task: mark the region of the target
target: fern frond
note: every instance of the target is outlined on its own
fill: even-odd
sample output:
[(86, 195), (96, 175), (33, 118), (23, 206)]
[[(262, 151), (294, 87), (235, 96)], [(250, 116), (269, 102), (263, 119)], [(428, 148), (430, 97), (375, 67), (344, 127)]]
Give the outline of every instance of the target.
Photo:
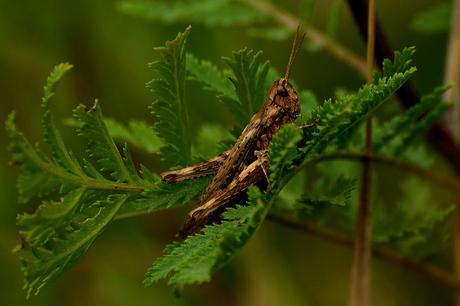
[(189, 26), (184, 33), (179, 33), (174, 41), (166, 41), (166, 47), (154, 48), (162, 55), (163, 60), (153, 62), (148, 65), (161, 74), (162, 79), (154, 79), (147, 84), (151, 91), (160, 96), (161, 100), (156, 100), (151, 106), (152, 112), (161, 120), (155, 123), (153, 128), (159, 137), (165, 141), (166, 145), (160, 149), (160, 155), (162, 159), (175, 165), (182, 166), (192, 165), (191, 150), (191, 146), (187, 113), (187, 108), (185, 102), (186, 60), (186, 55), (185, 51), (186, 43), (191, 27)]
[(117, 144), (122, 145), (127, 143), (138, 151), (148, 154), (154, 154), (159, 151), (160, 147), (164, 146), (164, 142), (156, 135), (151, 126), (148, 125), (145, 121), (135, 120), (130, 120), (126, 126), (112, 118), (104, 118), (107, 129), (110, 135)]
[(261, 106), (265, 99), (266, 94), (264, 88), (267, 75), (269, 71), (269, 61), (260, 66), (262, 52), (258, 52), (254, 57), (252, 52), (246, 48), (237, 52), (233, 52), (233, 59), (223, 58), (227, 64), (232, 70), (235, 77), (230, 78), (234, 86), (234, 88), (231, 84), (216, 67), (207, 61), (199, 61), (194, 57), (189, 55), (189, 64), (187, 69), (192, 75), (190, 79), (204, 83), (206, 86), (203, 88), (217, 92), (219, 100), (223, 105), (234, 117), (238, 121), (239, 130), (234, 133), (240, 132), (243, 127), (247, 124), (257, 109)]
[(183, 243), (176, 242), (168, 246), (164, 251), (166, 255), (156, 260), (152, 268), (149, 269), (143, 284), (148, 287), (157, 282), (163, 278), (170, 277), (168, 284), (173, 285), (176, 295), (180, 295), (184, 285), (209, 281), (212, 274), (227, 262), (249, 239), (254, 233), (260, 224), (269, 206), (261, 201), (262, 196), (257, 189), (251, 187), (248, 192), (251, 202), (256, 202), (256, 205), (243, 206), (239, 206), (235, 209), (230, 209), (223, 214), (225, 219), (220, 225), (214, 226), (206, 226), (203, 230), (203, 234), (199, 234), (190, 237)]
[(271, 189), (276, 189), (279, 181), (282, 177), (284, 171), (287, 167), (291, 166), (291, 160), (295, 156), (297, 152), (296, 147), (297, 142), (301, 139), (300, 134), (296, 127), (292, 125), (287, 125), (276, 134), (273, 136), (269, 152), (270, 168), (270, 175)]
[(55, 125), (53, 117), (50, 108), (50, 101), (53, 96), (57, 84), (65, 73), (73, 67), (72, 65), (65, 63), (66, 64), (61, 64), (55, 67), (53, 72), (50, 75), (44, 88), (44, 96), (42, 99), (42, 106), (44, 113), (42, 121), (42, 125), (45, 130), (44, 137), (44, 141), (52, 146), (52, 152), (56, 163), (61, 165), (71, 173), (75, 174), (82, 175), (83, 171), (70, 152), (67, 151), (61, 136)]
[[(90, 217), (78, 224), (73, 225), (79, 229), (47, 241), (45, 248), (41, 247), (34, 250), (37, 260), (30, 260), (22, 259), (24, 265), (23, 270), (25, 278), (25, 283), (24, 288), (28, 289), (28, 298), (36, 288), (36, 295), (46, 285), (54, 281), (65, 273), (75, 265), (84, 255), (93, 242), (102, 232), (130, 195), (124, 194), (119, 195), (112, 195), (106, 200), (94, 203), (92, 207), (97, 208), (94, 215)], [(64, 201), (79, 201), (79, 199), (70, 198), (70, 193), (68, 197), (64, 197)]]
[(72, 154), (67, 151), (59, 132), (56, 127), (49, 107), (50, 101), (54, 94), (54, 90), (58, 82), (62, 77), (72, 66), (68, 64), (62, 64), (55, 67), (47, 81), (44, 91), (44, 97), (42, 100), (42, 107), (45, 112), (42, 120), (42, 124), (45, 130), (45, 142), (52, 144), (52, 153), (54, 157), (54, 161), (49, 160), (41, 151), (37, 144), (35, 151), (22, 134), (15, 128), (15, 112), (11, 113), (6, 122), (5, 127), (12, 142), (9, 147), (9, 151), (12, 153), (14, 161), (22, 165), (24, 172), (19, 178), (17, 186), (18, 190), (20, 203), (25, 203), (36, 194), (41, 197), (59, 188), (63, 192), (72, 188), (73, 184), (64, 178), (68, 176), (84, 176), (82, 169), (76, 161)]
[(254, 114), (262, 105), (265, 100), (264, 84), (269, 68), (269, 63), (267, 60), (259, 69), (262, 54), (261, 50), (253, 57), (253, 51), (246, 48), (233, 53), (233, 59), (227, 58), (223, 58), (227, 64), (232, 70), (235, 76), (231, 81), (233, 82), (238, 100), (236, 100), (231, 96), (225, 94), (218, 97), (233, 115), (237, 121), (241, 129), (248, 123)]
[[(139, 120), (129, 120), (128, 125), (127, 126), (113, 118), (105, 117), (104, 121), (109, 134), (117, 145), (123, 146), (127, 143), (138, 151), (147, 154), (156, 154), (164, 144), (164, 143), (156, 134), (151, 127), (145, 121)], [(67, 126), (79, 128), (81, 127), (81, 122), (73, 118), (67, 118), (62, 122)]]
[(259, 12), (238, 1), (228, 0), (211, 0), (177, 1), (158, 0), (154, 1), (120, 1), (117, 6), (120, 11), (133, 15), (142, 17), (151, 20), (160, 21), (167, 24), (178, 22), (187, 22), (195, 24), (203, 24), (210, 27), (240, 25), (244, 25), (262, 21), (266, 19), (266, 16)]
[[(45, 132), (45, 142), (51, 144), (53, 159), (48, 158), (37, 146), (33, 148), (15, 126), (15, 113), (10, 114), (6, 123), (6, 129), (12, 142), (9, 147), (15, 162), (21, 164), (23, 173), (18, 180), (19, 202), (26, 202), (35, 195), (42, 197), (59, 190), (59, 202), (50, 198), (44, 200), (34, 214), (24, 214), (17, 217), (17, 223), (21, 228), (21, 235), (23, 239), (23, 246), (14, 251), (30, 250), (38, 260), (23, 260), (25, 280), (24, 288), (28, 290), (28, 297), (35, 289), (38, 293), (43, 286), (55, 280), (76, 264), (83, 256), (96, 237), (100, 234), (128, 199), (133, 200), (140, 197), (142, 192), (152, 188), (152, 182), (141, 179), (136, 171), (127, 146), (124, 149), (124, 158), (122, 158), (105, 126), (100, 106), (96, 105), (88, 112), (82, 104), (74, 111), (75, 115), (81, 122), (79, 133), (89, 139), (88, 152), (98, 158), (104, 170), (109, 171), (116, 181), (106, 179), (88, 162), (84, 159), (85, 173), (72, 154), (68, 152), (54, 123), (50, 107), (50, 99), (54, 94), (56, 83), (71, 66), (64, 64), (56, 67), (48, 80), (42, 104), (44, 115), (42, 122)], [(152, 175), (143, 167), (144, 178), (152, 179)]]
[(193, 198), (199, 195), (204, 191), (211, 181), (211, 177), (206, 177), (202, 178), (198, 178), (194, 180), (189, 180), (180, 182), (173, 184), (167, 184), (161, 181), (157, 182), (156, 186), (144, 192), (141, 199), (139, 199), (134, 207), (138, 210), (142, 210), (146, 209), (150, 212), (162, 208), (168, 208), (175, 204), (184, 204), (188, 202)]
[(419, 258), (426, 258), (435, 254), (448, 246), (450, 238), (450, 221), (452, 213), (455, 209), (455, 205), (453, 205), (443, 210), (436, 212), (431, 212), (429, 220), (425, 220), (422, 218), (418, 218), (418, 223), (406, 225), (404, 222), (402, 228), (398, 228), (398, 231), (388, 231), (385, 233), (380, 232), (374, 237), (375, 242), (391, 247), (400, 251), (406, 255), (413, 256)]
[(374, 84), (378, 84), (380, 79), (391, 77), (396, 73), (400, 73), (409, 69), (409, 66), (411, 62), (411, 58), (415, 52), (415, 47), (410, 47), (408, 48), (404, 48), (402, 52), (396, 51), (394, 53), (394, 58), (393, 62), (389, 59), (384, 59), (382, 66), (382, 72), (375, 70), (373, 74), (373, 80)]
[(226, 95), (234, 99), (237, 99), (236, 93), (232, 84), (224, 74), (218, 70), (217, 66), (213, 65), (210, 61), (204, 60), (199, 60), (194, 56), (188, 52), (187, 57), (187, 71), (192, 75), (187, 79), (199, 82), (204, 83), (203, 89), (212, 91), (220, 95)]
[(299, 200), (295, 204), (292, 208), (293, 212), (292, 213), (303, 220), (323, 224), (327, 222), (327, 220), (331, 218), (331, 209), (336, 205), (345, 206), (348, 200), (351, 196), (351, 192), (357, 187), (357, 180), (345, 178), (342, 176), (335, 181), (328, 179), (322, 180), (313, 188), (313, 192), (308, 194), (303, 194)]
[[(387, 99), (406, 81), (415, 73), (416, 69), (413, 67), (399, 73), (399, 71), (392, 76), (387, 78), (379, 79), (377, 85), (365, 85), (355, 96), (351, 96), (338, 100), (334, 106), (330, 100), (325, 102), (323, 106), (318, 108), (313, 111), (310, 117), (310, 122), (318, 118), (319, 122), (315, 128), (309, 129), (305, 129), (303, 139), (300, 144), (300, 151), (304, 153), (298, 157), (296, 163), (303, 159), (303, 165), (307, 162), (305, 159), (309, 154), (311, 157), (323, 151), (330, 142), (338, 136), (359, 123)], [(398, 56), (398, 67), (405, 68), (410, 59), (406, 57), (407, 52), (403, 52), (406, 62), (400, 61)], [(394, 67), (387, 64), (387, 70)]]
[[(24, 215), (18, 215), (17, 220), (17, 225), (24, 229), (21, 233), (22, 238), (27, 242), (28, 246), (37, 247), (61, 233), (70, 222), (75, 214), (80, 208), (79, 203), (86, 189), (84, 188), (79, 188), (71, 191), (66, 195), (65, 199), (57, 202), (53, 201), (47, 201), (42, 204), (33, 215), (25, 213)], [(21, 249), (16, 249), (13, 251), (18, 251)]]
[[(391, 151), (396, 152), (400, 152), (404, 148), (417, 137), (419, 136), (437, 120), (445, 111), (450, 105), (449, 103), (440, 103), (443, 95), (447, 90), (453, 86), (452, 83), (435, 88), (433, 93), (423, 96), (420, 103), (410, 108), (402, 115), (394, 117), (391, 121), (375, 131), (373, 143), (373, 151), (379, 151), (384, 145), (388, 143), (397, 136), (412, 126), (410, 134), (411, 136), (408, 135), (405, 142), (404, 140), (405, 146), (398, 146), (399, 148)], [(418, 122), (417, 121), (421, 116), (428, 112), (431, 112)]]
[(15, 122), (16, 113), (12, 112), (9, 116), (5, 124), (5, 127), (12, 142), (9, 146), (9, 151), (12, 153), (13, 161), (22, 165), (24, 172), (18, 179), (17, 185), (18, 193), (18, 203), (26, 203), (36, 194), (41, 197), (57, 189), (66, 182), (56, 171), (57, 166), (53, 165), (48, 159), (43, 159), (37, 154), (36, 150), (39, 151), (38, 145), (35, 150), (27, 141), (23, 135), (16, 129)]
[(119, 182), (134, 183), (142, 183), (136, 172), (131, 167), (127, 167), (127, 162), (132, 158), (128, 155), (126, 155), (129, 151), (125, 150), (125, 158), (122, 158), (113, 140), (110, 136), (106, 127), (104, 121), (99, 103), (95, 103), (94, 111), (87, 111), (85, 105), (80, 105), (74, 112), (74, 116), (83, 123), (79, 130), (79, 135), (89, 139), (87, 152), (92, 156), (99, 158), (98, 162), (102, 167), (101, 171), (109, 171), (111, 176)]

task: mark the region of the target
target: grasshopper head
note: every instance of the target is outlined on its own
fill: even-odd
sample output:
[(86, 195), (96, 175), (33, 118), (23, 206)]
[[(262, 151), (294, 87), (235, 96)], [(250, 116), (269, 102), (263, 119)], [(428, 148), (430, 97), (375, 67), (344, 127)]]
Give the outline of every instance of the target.
[(275, 81), (269, 91), (269, 97), (270, 101), (277, 105), (285, 111), (291, 118), (295, 118), (299, 117), (300, 113), (300, 105), (299, 98), (294, 88), (287, 78), (281, 78)]

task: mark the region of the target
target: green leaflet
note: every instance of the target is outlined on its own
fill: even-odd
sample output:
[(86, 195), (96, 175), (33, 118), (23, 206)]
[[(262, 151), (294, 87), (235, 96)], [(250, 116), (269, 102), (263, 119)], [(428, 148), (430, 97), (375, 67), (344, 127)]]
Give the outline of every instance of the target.
[(144, 284), (147, 288), (163, 278), (170, 277), (168, 284), (173, 285), (174, 289), (176, 295), (180, 295), (184, 285), (209, 281), (212, 274), (232, 258), (236, 252), (247, 242), (257, 229), (268, 210), (268, 204), (261, 201), (261, 194), (256, 188), (250, 187), (249, 194), (252, 203), (256, 202), (256, 205), (243, 206), (239, 206), (235, 209), (231, 209), (223, 214), (226, 220), (221, 225), (215, 226), (207, 226), (203, 229), (204, 234), (200, 234), (187, 238), (185, 243), (176, 242), (166, 247), (165, 251), (166, 255), (156, 260), (152, 268), (148, 270)]
[[(392, 145), (390, 149), (394, 155), (398, 155), (409, 146), (412, 142), (425, 133), (426, 130), (436, 121), (440, 118), (451, 105), (450, 103), (442, 102), (442, 96), (447, 90), (453, 86), (452, 84), (446, 84), (446, 85), (435, 88), (433, 93), (422, 96), (420, 103), (410, 108), (402, 115), (393, 117), (391, 121), (387, 123), (375, 130), (373, 138), (373, 151), (378, 151), (383, 147), (388, 145), (390, 141), (394, 139), (398, 136), (409, 130), (400, 141), (398, 145)], [(424, 116), (421, 120), (422, 114)]]
[(415, 52), (415, 47), (404, 48), (403, 52), (396, 51), (394, 53), (394, 58), (393, 62), (388, 59), (384, 59), (382, 66), (382, 72), (374, 70), (373, 77), (373, 83), (377, 85), (380, 81), (380, 79), (391, 77), (397, 73), (401, 73), (409, 69), (409, 66), (412, 61), (411, 58)]
[(61, 136), (54, 123), (53, 117), (51, 113), (50, 105), (50, 101), (54, 94), (55, 87), (65, 73), (73, 67), (67, 63), (55, 67), (54, 71), (50, 75), (44, 88), (44, 96), (42, 99), (42, 108), (44, 109), (44, 113), (42, 121), (43, 128), (45, 128), (44, 141), (52, 146), (52, 153), (55, 159), (56, 165), (60, 165), (67, 169), (71, 173), (78, 175), (82, 175), (83, 173), (81, 168), (72, 155), (66, 149)]
[[(159, 151), (160, 147), (164, 146), (164, 142), (156, 135), (151, 126), (149, 126), (147, 122), (133, 119), (129, 121), (127, 126), (113, 118), (104, 117), (104, 120), (106, 127), (110, 135), (116, 144), (122, 146), (127, 143), (138, 151), (147, 154), (154, 154)], [(81, 127), (81, 122), (78, 121), (72, 118), (64, 119), (64, 124), (71, 127)]]
[(230, 80), (233, 82), (238, 100), (226, 94), (219, 96), (220, 101), (225, 105), (235, 118), (241, 130), (245, 127), (257, 110), (261, 107), (265, 100), (266, 94), (264, 88), (264, 84), (269, 68), (269, 63), (267, 60), (259, 69), (262, 54), (261, 50), (253, 57), (253, 51), (246, 48), (233, 53), (233, 59), (227, 58), (223, 58), (227, 64), (232, 70), (236, 77)]
[(313, 221), (317, 223), (324, 223), (331, 218), (331, 211), (332, 205), (336, 205), (345, 206), (348, 200), (351, 196), (351, 192), (357, 187), (357, 179), (347, 179), (342, 176), (335, 181), (332, 181), (328, 179), (320, 181), (316, 187), (314, 193), (303, 194), (301, 198), (295, 204), (293, 208), (294, 210), (294, 214), (304, 220)]
[(94, 111), (87, 112), (85, 105), (80, 105), (74, 112), (74, 116), (83, 123), (82, 127), (78, 130), (80, 136), (83, 136), (89, 139), (87, 152), (91, 155), (98, 158), (98, 162), (102, 167), (101, 171), (109, 171), (112, 177), (119, 182), (134, 183), (141, 183), (142, 181), (135, 171), (127, 146), (124, 150), (125, 158), (121, 157), (119, 152), (105, 125), (101, 110), (99, 103), (95, 103)]
[(19, 203), (25, 203), (36, 194), (43, 196), (59, 188), (63, 191), (70, 189), (73, 184), (65, 180), (65, 176), (83, 175), (81, 168), (75, 160), (71, 153), (67, 152), (59, 132), (54, 125), (53, 118), (49, 108), (50, 99), (54, 94), (53, 90), (60, 79), (72, 66), (68, 64), (61, 64), (54, 69), (47, 81), (44, 91), (44, 97), (42, 100), (42, 107), (45, 111), (42, 122), (45, 132), (45, 142), (52, 144), (52, 153), (54, 157), (53, 162), (44, 156), (38, 146), (35, 151), (22, 134), (18, 132), (15, 126), (15, 112), (11, 113), (6, 122), (5, 127), (12, 142), (9, 147), (9, 150), (12, 154), (14, 161), (23, 165), (24, 172), (18, 180)]
[(158, 182), (155, 189), (149, 189), (142, 194), (143, 198), (139, 199), (134, 207), (138, 210), (147, 209), (149, 212), (161, 208), (168, 208), (177, 203), (184, 204), (188, 202), (193, 198), (200, 194), (204, 191), (211, 181), (210, 176), (193, 180), (184, 181), (173, 184), (167, 184), (161, 181)]
[(269, 152), (270, 168), (270, 175), (271, 189), (277, 189), (281, 190), (283, 186), (279, 186), (279, 183), (283, 175), (286, 168), (291, 166), (292, 158), (296, 156), (297, 150), (296, 145), (301, 137), (299, 132), (294, 125), (287, 125), (281, 130), (273, 136)]
[[(375, 235), (374, 240), (378, 243), (398, 249), (404, 254), (418, 258), (427, 258), (435, 254), (449, 245), (450, 237), (452, 211), (456, 210), (454, 205), (449, 207), (435, 212), (430, 212), (430, 218), (423, 218), (423, 215), (414, 214), (416, 222), (409, 220), (409, 224), (403, 223), (404, 226), (397, 226), (389, 227), (393, 230), (383, 232), (381, 231)], [(399, 222), (398, 217), (395, 222)]]
[(78, 224), (73, 225), (79, 229), (74, 231), (52, 239), (47, 242), (45, 248), (37, 249), (34, 253), (38, 259), (34, 261), (22, 259), (25, 279), (25, 283), (24, 287), (28, 289), (28, 298), (36, 287), (36, 295), (41, 290), (43, 286), (54, 281), (61, 276), (78, 263), (78, 262), (84, 255), (93, 242), (102, 232), (130, 195), (124, 194), (119, 195), (112, 195), (107, 200), (96, 202), (93, 206), (98, 209), (93, 216)]
[(131, 147), (146, 154), (154, 154), (159, 151), (160, 147), (164, 146), (164, 142), (155, 134), (151, 127), (145, 121), (129, 120), (128, 127), (112, 118), (104, 118), (107, 129), (110, 135), (117, 144), (122, 145), (126, 143), (130, 144)]
[(199, 82), (204, 83), (203, 89), (214, 91), (220, 95), (226, 95), (236, 100), (237, 98), (233, 84), (229, 81), (226, 75), (227, 71), (222, 72), (218, 71), (217, 66), (213, 65), (210, 61), (204, 60), (199, 60), (192, 55), (193, 54), (187, 53), (187, 71), (192, 75), (187, 79)]
[(161, 74), (162, 79), (154, 79), (146, 85), (157, 95), (162, 98), (152, 103), (151, 107), (152, 111), (160, 120), (154, 124), (154, 129), (158, 136), (164, 140), (166, 145), (160, 148), (160, 155), (162, 159), (175, 165), (182, 166), (192, 165), (191, 148), (187, 112), (185, 101), (186, 61), (186, 55), (185, 50), (186, 42), (191, 26), (189, 26), (183, 34), (179, 33), (174, 41), (166, 41), (166, 47), (159, 47), (154, 49), (162, 55), (163, 60), (150, 63), (149, 66)]

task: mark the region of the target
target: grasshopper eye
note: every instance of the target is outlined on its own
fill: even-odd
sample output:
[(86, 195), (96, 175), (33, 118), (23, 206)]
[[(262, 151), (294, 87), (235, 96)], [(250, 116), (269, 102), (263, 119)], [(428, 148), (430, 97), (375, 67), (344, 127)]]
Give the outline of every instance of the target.
[(279, 85), (278, 83), (277, 90), (277, 94), (283, 96), (287, 96), (288, 94), (284, 85), (284, 83), (280, 83)]

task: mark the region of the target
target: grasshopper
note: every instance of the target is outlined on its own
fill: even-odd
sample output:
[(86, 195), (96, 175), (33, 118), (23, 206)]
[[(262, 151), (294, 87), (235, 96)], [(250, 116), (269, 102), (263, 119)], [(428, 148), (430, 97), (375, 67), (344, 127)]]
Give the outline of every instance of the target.
[(179, 231), (179, 238), (185, 241), (186, 237), (200, 232), (204, 226), (220, 220), (220, 215), (230, 203), (233, 200), (250, 186), (259, 182), (266, 178), (269, 186), (268, 174), (267, 170), (269, 165), (267, 155), (272, 137), (287, 124), (294, 123), (300, 115), (300, 105), (299, 98), (294, 88), (288, 80), (291, 68), (306, 33), (304, 33), (297, 48), (295, 47), (300, 26), (299, 24), (294, 40), (291, 53), (284, 78), (277, 79), (269, 90), (267, 99), (261, 108), (252, 118), (241, 134), (232, 149), (197, 165), (179, 170), (162, 173), (162, 180), (168, 183), (173, 183), (194, 178), (211, 175), (215, 175), (213, 179), (199, 200), (195, 209), (190, 212), (187, 219)]

